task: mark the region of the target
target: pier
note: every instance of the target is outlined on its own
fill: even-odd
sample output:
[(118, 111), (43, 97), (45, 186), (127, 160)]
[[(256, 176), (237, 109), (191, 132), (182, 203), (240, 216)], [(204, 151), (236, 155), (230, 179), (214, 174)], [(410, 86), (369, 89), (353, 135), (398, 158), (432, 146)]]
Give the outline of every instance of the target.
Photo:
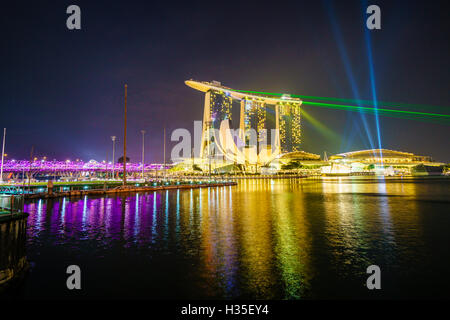
[(18, 195), (23, 195), (24, 199), (52, 198), (65, 197), (76, 197), (88, 195), (100, 195), (139, 192), (145, 192), (176, 189), (189, 189), (211, 187), (234, 186), (237, 182), (229, 180), (160, 180), (162, 181), (134, 182), (130, 182), (125, 185), (118, 181), (79, 181), (67, 183), (59, 182), (54, 183), (48, 182), (46, 186), (44, 183), (36, 183), (30, 186), (16, 185), (5, 185), (1, 186), (1, 192), (5, 194)]

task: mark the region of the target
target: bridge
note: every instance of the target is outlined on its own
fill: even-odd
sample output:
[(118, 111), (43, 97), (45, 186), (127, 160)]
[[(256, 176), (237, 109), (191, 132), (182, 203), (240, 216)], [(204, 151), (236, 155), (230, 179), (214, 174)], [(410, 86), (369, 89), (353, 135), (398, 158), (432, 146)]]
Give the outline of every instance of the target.
[[(33, 160), (35, 161), (19, 160), (9, 160), (4, 162), (3, 168), (4, 180), (12, 180), (14, 181), (26, 179), (46, 179), (49, 177), (58, 177), (62, 179), (67, 178), (73, 179), (95, 177), (105, 177), (118, 178), (123, 172), (123, 163), (100, 162), (93, 160), (86, 162), (80, 160), (72, 161), (71, 160), (61, 161)], [(149, 174), (156, 175), (172, 167), (172, 164), (156, 164), (126, 163), (127, 175), (134, 176), (139, 176), (144, 169), (144, 174)]]

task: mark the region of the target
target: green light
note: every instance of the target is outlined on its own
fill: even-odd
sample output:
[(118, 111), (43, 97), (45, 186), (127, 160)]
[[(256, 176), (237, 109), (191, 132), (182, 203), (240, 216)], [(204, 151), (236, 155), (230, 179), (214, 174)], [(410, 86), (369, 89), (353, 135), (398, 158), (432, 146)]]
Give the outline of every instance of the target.
[[(450, 114), (424, 112), (420, 111), (414, 111), (382, 108), (355, 106), (345, 105), (330, 103), (307, 101), (304, 100), (311, 100), (334, 101), (354, 103), (360, 105), (372, 105), (375, 103), (370, 100), (364, 100), (348, 99), (324, 97), (309, 96), (303, 95), (295, 95), (291, 94), (290, 96), (294, 98), (299, 98), (303, 99), (302, 105), (308, 105), (328, 108), (375, 114), (378, 113), (379, 115), (392, 117), (417, 120), (424, 120), (442, 123), (447, 123), (450, 118)], [(394, 107), (429, 108), (438, 108), (442, 110), (448, 110), (444, 107), (432, 106), (425, 106), (412, 104), (396, 103), (392, 103), (379, 101), (378, 105), (385, 105)], [(252, 91), (240, 90), (234, 90), (239, 92), (263, 95), (268, 95), (280, 97), (284, 94), (280, 93), (276, 93)]]
[[(352, 99), (339, 98), (331, 97), (322, 97), (314, 96), (302, 95), (288, 94), (294, 98), (299, 98), (307, 100), (335, 101), (341, 102), (352, 103), (360, 105), (373, 105), (376, 103), (372, 100)], [(439, 108), (443, 110), (449, 109), (447, 107), (426, 105), (413, 104), (399, 103), (395, 103), (383, 101), (378, 101), (378, 104), (381, 105), (396, 107), (400, 107), (423, 108)], [(242, 90), (233, 90), (238, 92), (255, 94), (264, 95), (268, 95), (280, 97), (284, 95), (283, 93), (277, 93), (265, 92)]]
[(392, 109), (377, 108), (367, 107), (354, 106), (342, 105), (335, 104), (323, 103), (305, 101), (304, 100), (303, 105), (310, 105), (327, 107), (341, 109), (350, 109), (365, 110), (369, 110), (375, 112), (385, 112), (408, 114), (428, 116), (435, 117), (441, 117), (450, 118), (450, 115), (445, 114), (429, 113), (413, 111), (409, 111)]
[(304, 108), (301, 108), (300, 110), (303, 117), (316, 128), (319, 132), (325, 136), (330, 139), (337, 140), (339, 139), (339, 137), (336, 133), (314, 117), (304, 110)]

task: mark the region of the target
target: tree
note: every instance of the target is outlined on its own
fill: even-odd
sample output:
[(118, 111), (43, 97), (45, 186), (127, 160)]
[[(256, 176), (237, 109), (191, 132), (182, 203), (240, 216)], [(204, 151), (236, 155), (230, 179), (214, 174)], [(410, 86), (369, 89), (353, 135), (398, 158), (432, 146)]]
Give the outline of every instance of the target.
[(300, 169), (304, 167), (302, 163), (300, 161), (296, 160), (294, 161), (292, 161), (287, 164), (282, 165), (281, 168), (283, 170), (291, 170)]
[[(123, 156), (118, 159), (118, 163), (123, 163)], [(130, 162), (130, 158), (128, 157), (126, 157), (126, 162), (129, 163)]]

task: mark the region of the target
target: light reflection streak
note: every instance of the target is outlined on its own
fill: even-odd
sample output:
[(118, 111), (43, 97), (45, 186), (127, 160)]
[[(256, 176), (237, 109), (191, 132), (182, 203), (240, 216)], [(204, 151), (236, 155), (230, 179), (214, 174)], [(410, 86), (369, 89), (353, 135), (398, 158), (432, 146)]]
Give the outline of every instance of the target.
[(180, 191), (181, 190), (177, 189), (176, 200), (176, 227), (175, 234), (178, 240), (178, 238), (180, 230)]
[[(137, 192), (136, 197), (135, 206), (134, 231), (134, 238), (136, 243), (138, 237), (140, 225), (140, 219), (139, 215), (140, 211), (139, 202), (139, 195)], [(146, 198), (142, 199), (145, 200), (145, 199)]]
[(164, 238), (166, 241), (166, 245), (168, 244), (167, 241), (168, 241), (169, 229), (169, 222), (168, 224), (169, 216), (169, 190), (166, 190), (165, 195), (165, 214), (164, 233)]
[(82, 231), (86, 231), (86, 227), (87, 211), (87, 201), (88, 199), (86, 194), (83, 199), (82, 217), (82, 222), (81, 227), (82, 225)]
[(107, 198), (106, 203), (107, 203), (107, 207), (105, 215), (105, 228), (107, 236), (109, 237), (111, 236), (112, 222), (112, 213), (114, 205), (115, 202), (119, 204), (118, 201), (121, 201), (119, 200), (116, 201), (112, 198)]
[(157, 222), (156, 218), (157, 212), (157, 200), (156, 191), (154, 191), (153, 194), (153, 205), (152, 222), (152, 242), (154, 242), (157, 234), (156, 233), (156, 226)]
[(120, 213), (123, 218), (123, 226), (122, 230), (124, 231), (119, 231), (124, 240), (127, 242), (132, 238), (132, 225), (133, 227), (132, 221), (132, 217), (131, 210), (130, 206), (132, 202), (132, 197), (127, 197), (129, 198), (123, 199), (124, 203), (124, 208)]
[(38, 200), (37, 211), (37, 220), (39, 227), (41, 224), (42, 215), (43, 209), (42, 211), (43, 204), (43, 200), (41, 199)]
[(65, 223), (66, 209), (66, 198), (65, 196), (62, 200), (61, 215), (61, 223), (63, 227), (61, 230), (62, 233), (64, 230)]
[[(299, 194), (294, 203), (292, 195), (287, 192), (282, 192), (271, 197), (273, 206), (277, 208), (276, 213), (273, 218), (273, 225), (275, 226), (274, 235), (275, 246), (274, 250), (277, 263), (281, 271), (281, 279), (285, 288), (285, 299), (298, 299), (302, 297), (304, 288), (306, 288), (309, 281), (306, 271), (308, 263), (309, 243), (305, 238), (305, 228), (303, 200), (302, 194)], [(273, 183), (269, 188), (273, 189)]]
[(271, 217), (269, 214), (268, 204), (265, 198), (265, 193), (261, 192), (255, 192), (255, 181), (245, 181), (244, 183), (249, 191), (246, 195), (245, 200), (245, 206), (237, 214), (237, 223), (240, 227), (240, 240), (239, 244), (241, 257), (242, 271), (246, 276), (246, 290), (257, 293), (257, 298), (264, 296), (270, 299), (270, 289), (273, 279), (272, 268), (273, 264), (271, 262), (273, 257), (273, 253), (271, 245), (272, 233), (271, 226)]
[[(192, 228), (193, 219), (194, 213), (194, 206), (193, 193), (193, 189), (191, 189), (190, 192), (190, 199), (189, 222), (189, 227)], [(198, 196), (201, 197), (201, 194)]]

